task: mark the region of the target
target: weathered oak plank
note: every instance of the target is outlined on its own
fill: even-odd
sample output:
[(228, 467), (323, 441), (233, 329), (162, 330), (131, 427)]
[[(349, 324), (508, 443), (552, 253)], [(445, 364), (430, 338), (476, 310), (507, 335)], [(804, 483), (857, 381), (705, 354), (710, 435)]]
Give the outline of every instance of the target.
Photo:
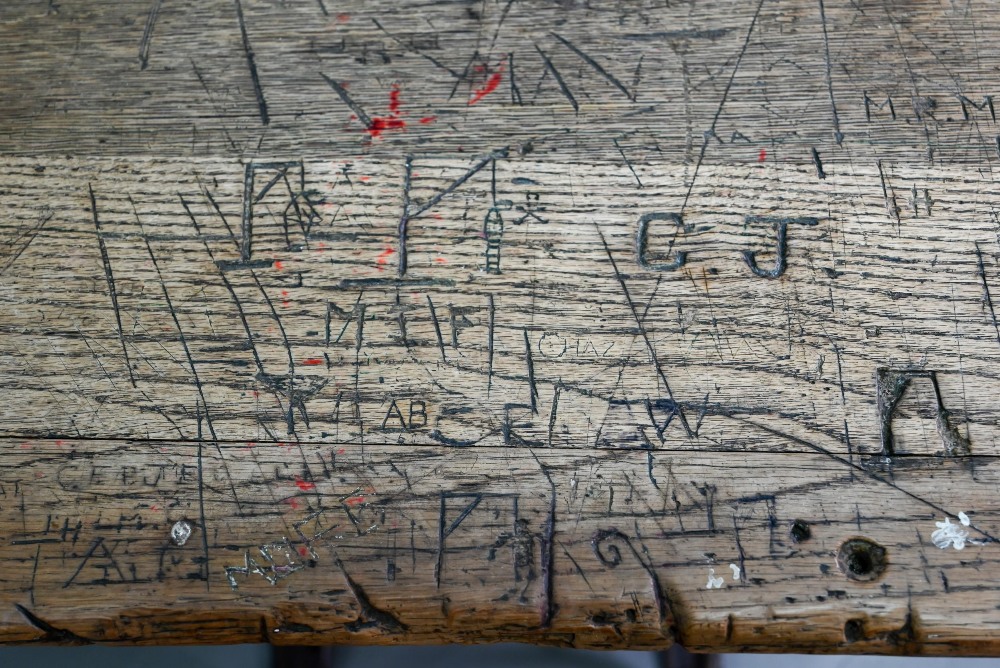
[(681, 3), (329, 3), (323, 1), (5, 2), (0, 15), (0, 335), (0, 641), (370, 643), (521, 640), (581, 646), (912, 653), (996, 654), (996, 479), (1000, 333), (992, 294), (1000, 288), (1000, 205), (992, 170), (1000, 154), (994, 104), (998, 12), (990, 3), (777, 1)]
[[(938, 458), (908, 457), (892, 477), (854, 465), (834, 453), (811, 451), (784, 454), (503, 448), (449, 449), (401, 446), (259, 445), (87, 441), (85, 447), (38, 440), (11, 444), (2, 481), (4, 525), (12, 530), (3, 550), (8, 595), (58, 628), (90, 641), (434, 642), (441, 639), (494, 640), (513, 637), (566, 644), (656, 646), (675, 638), (696, 648), (802, 649), (816, 646), (848, 650), (950, 653), (974, 641), (979, 651), (996, 651), (986, 640), (999, 620), (989, 595), (996, 587), (980, 576), (994, 561), (992, 527), (999, 512), (987, 491), (997, 488), (993, 458), (950, 462)], [(886, 548), (888, 567), (877, 582), (851, 580), (839, 571), (833, 556), (846, 536), (866, 535)], [(969, 546), (963, 554), (935, 548), (928, 537), (937, 519), (975, 501)], [(6, 614), (5, 641), (38, 639), (39, 633), (13, 608)], [(964, 619), (946, 613), (939, 600), (962, 595), (971, 603)], [(177, 521), (194, 528), (182, 546), (170, 537)], [(721, 589), (705, 589), (711, 573), (721, 578)], [(847, 485), (860, 503), (844, 502)]]

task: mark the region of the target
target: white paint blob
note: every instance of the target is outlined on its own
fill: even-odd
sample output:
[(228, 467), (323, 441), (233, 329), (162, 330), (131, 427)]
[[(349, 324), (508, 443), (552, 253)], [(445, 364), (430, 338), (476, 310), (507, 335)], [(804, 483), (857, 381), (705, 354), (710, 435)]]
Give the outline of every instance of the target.
[(966, 513), (962, 512), (958, 512), (958, 517), (962, 525), (966, 526), (970, 526), (971, 523), (969, 518)]
[(173, 525), (170, 532), (171, 539), (176, 545), (181, 546), (185, 545), (192, 533), (192, 527), (187, 521), (181, 520)]
[[(938, 528), (931, 535), (931, 539), (935, 546), (941, 549), (946, 549), (952, 547), (957, 550), (963, 550), (968, 541), (969, 531), (963, 529), (961, 525), (951, 523), (946, 516), (943, 522), (934, 522)], [(968, 525), (968, 518), (960, 516), (963, 525)]]
[(741, 569), (738, 565), (730, 563), (729, 566), (732, 571), (732, 577), (733, 581), (739, 581), (741, 574)]
[(715, 570), (711, 568), (709, 569), (708, 580), (706, 585), (706, 589), (716, 589), (724, 587), (724, 579), (715, 575)]

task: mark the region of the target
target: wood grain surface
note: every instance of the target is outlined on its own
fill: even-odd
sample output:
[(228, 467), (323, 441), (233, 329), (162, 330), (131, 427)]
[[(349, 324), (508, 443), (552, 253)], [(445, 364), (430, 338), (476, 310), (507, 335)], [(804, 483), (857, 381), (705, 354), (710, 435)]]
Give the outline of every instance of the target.
[(0, 643), (406, 643), (523, 641), (599, 648), (684, 646), (694, 650), (1000, 654), (999, 327), (991, 293), (1000, 289), (1000, 139), (992, 95), (998, 94), (1000, 11), (993, 2), (826, 0), (707, 2), (207, 0), (7, 0), (0, 7)]

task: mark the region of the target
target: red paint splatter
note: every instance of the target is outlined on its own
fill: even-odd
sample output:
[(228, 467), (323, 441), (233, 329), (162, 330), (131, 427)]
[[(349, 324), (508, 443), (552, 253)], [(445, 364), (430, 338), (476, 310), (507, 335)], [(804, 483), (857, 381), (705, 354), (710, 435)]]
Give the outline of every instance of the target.
[(295, 482), (296, 486), (300, 489), (304, 491), (310, 491), (316, 489), (316, 484), (305, 480), (300, 477), (296, 477)]
[(61, 447), (65, 445), (65, 441), (63, 440), (56, 440), (55, 443), (56, 446)]
[(344, 502), (349, 506), (355, 506), (365, 502), (365, 497), (361, 495), (347, 498)]
[(305, 546), (299, 546), (298, 548), (298, 552), (302, 558), (307, 558), (310, 556), (308, 550)]
[(256, 446), (258, 444), (255, 442), (247, 442), (246, 445), (248, 448), (252, 448)]
[(282, 306), (287, 309), (290, 305), (289, 293), (286, 289), (281, 291), (282, 301)]
[(446, 264), (447, 262), (448, 261), (444, 258), (442, 257), (438, 257), (434, 259), (435, 262), (439, 264)]
[(497, 89), (502, 80), (504, 66), (504, 62), (501, 61), (496, 72), (491, 75), (484, 85), (473, 93), (468, 102), (468, 106), (472, 106)]
[(350, 15), (346, 13), (341, 13), (337, 15), (337, 21), (341, 23), (345, 23), (350, 20)]
[(761, 149), (758, 156), (758, 162), (763, 162), (765, 161), (767, 157), (767, 153), (766, 149)]
[(345, 453), (345, 449), (344, 448), (340, 448), (337, 450), (337, 454), (341, 454), (341, 455)]
[(158, 511), (159, 509), (159, 507), (158, 506), (154, 504), (155, 505), (150, 506), (150, 510), (153, 511)]
[(275, 261), (274, 264), (274, 268), (278, 270), (283, 270), (284, 266), (282, 261)]
[(387, 117), (374, 117), (366, 131), (373, 138), (379, 138), (384, 131), (399, 129), (406, 127), (405, 121), (399, 118)]
[(419, 119), (419, 123), (424, 124), (428, 124), (432, 123), (436, 120), (436, 116), (427, 116)]
[(293, 497), (288, 498), (284, 501), (289, 504), (293, 509), (297, 509), (299, 508), (299, 504), (297, 499)]
[(302, 365), (311, 366), (317, 366), (322, 364), (323, 360), (320, 358), (307, 358), (301, 362)]
[(362, 182), (367, 182), (369, 181), (371, 177), (369, 176), (362, 176), (358, 179)]
[(398, 85), (393, 85), (390, 95), (388, 109), (390, 115), (381, 117), (372, 117), (371, 121), (366, 131), (373, 140), (379, 137), (386, 131), (401, 129), (406, 127), (406, 122), (400, 117), (401, 99), (401, 92)]

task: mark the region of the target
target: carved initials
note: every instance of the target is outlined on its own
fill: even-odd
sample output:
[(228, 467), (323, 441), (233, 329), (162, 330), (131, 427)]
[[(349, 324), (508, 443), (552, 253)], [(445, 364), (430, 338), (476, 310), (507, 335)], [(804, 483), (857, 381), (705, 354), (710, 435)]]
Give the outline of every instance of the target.
[(895, 442), (892, 430), (892, 423), (895, 411), (914, 378), (930, 379), (935, 398), (936, 426), (948, 455), (967, 455), (971, 449), (969, 439), (961, 434), (950, 422), (950, 414), (944, 405), (935, 371), (880, 368), (876, 370), (876, 398), (880, 429), (881, 455), (888, 457), (895, 454)]
[(679, 214), (671, 212), (655, 212), (642, 215), (639, 219), (636, 241), (637, 257), (638, 264), (645, 269), (657, 271), (674, 271), (685, 265), (687, 253), (682, 251), (677, 252), (673, 261), (668, 263), (651, 263), (647, 261), (646, 254), (649, 222), (656, 220), (663, 220), (672, 221), (677, 227), (682, 227), (682, 219)]
[(786, 268), (787, 248), (787, 225), (792, 224), (814, 226), (818, 224), (818, 219), (811, 217), (800, 217), (792, 218), (748, 215), (744, 219), (746, 224), (765, 222), (773, 224), (777, 232), (777, 242), (775, 266), (769, 270), (760, 269), (756, 263), (756, 251), (743, 251), (743, 257), (748, 266), (755, 275), (766, 278), (778, 278), (783, 274)]

